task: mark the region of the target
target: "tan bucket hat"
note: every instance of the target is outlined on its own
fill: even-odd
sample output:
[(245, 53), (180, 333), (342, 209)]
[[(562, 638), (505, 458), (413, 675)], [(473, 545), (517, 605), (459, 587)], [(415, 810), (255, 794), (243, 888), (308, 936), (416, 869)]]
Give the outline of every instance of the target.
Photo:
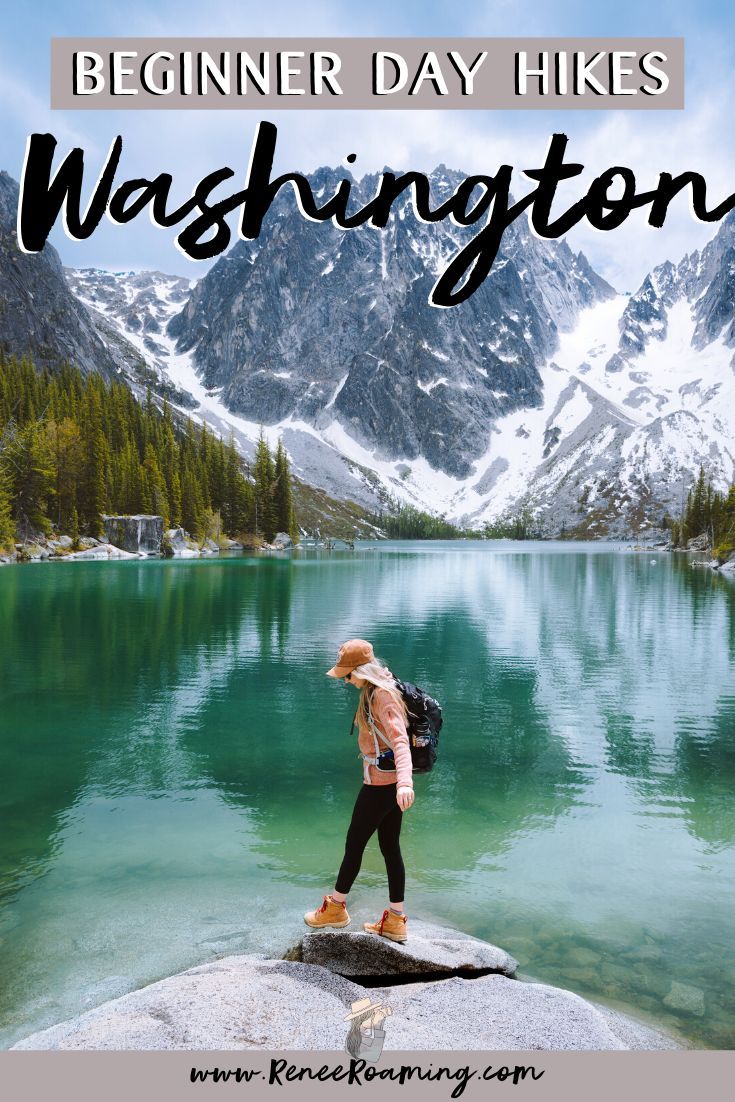
[(375, 660), (372, 644), (362, 639), (350, 639), (340, 647), (335, 665), (327, 671), (327, 675), (336, 678), (344, 677), (358, 667), (362, 665)]
[[(384, 1004), (380, 1001), (373, 1003), (370, 997), (366, 997), (356, 1001), (352, 1002), (352, 1013), (345, 1015), (343, 1020), (348, 1020), (359, 1016), (369, 1010), (374, 1010), (382, 1007)], [(392, 1014), (390, 1008), (386, 1007), (385, 1010)]]

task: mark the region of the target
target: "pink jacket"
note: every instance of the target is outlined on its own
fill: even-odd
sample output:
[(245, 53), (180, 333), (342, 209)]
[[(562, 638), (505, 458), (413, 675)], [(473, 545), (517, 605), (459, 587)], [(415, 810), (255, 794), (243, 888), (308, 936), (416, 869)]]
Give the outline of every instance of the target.
[[(390, 694), (384, 689), (377, 687), (372, 692), (371, 708), (373, 719), (380, 732), (389, 740), (390, 747), (378, 737), (378, 754), (392, 747), (397, 769), (391, 772), (379, 770), (363, 760), (363, 769), (364, 783), (374, 785), (383, 785), (395, 783), (413, 788), (411, 756), (407, 730), (400, 710)], [(358, 746), (361, 752), (371, 757), (376, 755), (374, 738), (370, 728), (359, 720)]]

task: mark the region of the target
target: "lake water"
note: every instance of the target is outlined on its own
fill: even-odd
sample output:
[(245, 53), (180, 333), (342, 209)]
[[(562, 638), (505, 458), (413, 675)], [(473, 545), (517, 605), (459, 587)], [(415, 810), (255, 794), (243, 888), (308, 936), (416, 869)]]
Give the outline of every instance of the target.
[[(556, 984), (670, 1027), (702, 1047), (735, 1048), (735, 585), (682, 557), (604, 545), (431, 542), (360, 544), (355, 552), (303, 551), (280, 557), (237, 556), (202, 560), (56, 564), (0, 568), (0, 1046), (173, 972), (234, 952), (284, 950), (306, 931), (301, 916), (332, 888), (362, 770), (348, 732), (358, 694), (324, 676), (345, 637), (367, 636), (395, 673), (432, 691), (445, 706), (440, 758), (432, 774), (416, 778), (416, 801), (402, 824), (409, 915), (452, 923), (504, 947), (521, 961), (521, 975)], [(383, 861), (373, 838), (349, 902), (354, 923), (378, 916), (387, 898)]]

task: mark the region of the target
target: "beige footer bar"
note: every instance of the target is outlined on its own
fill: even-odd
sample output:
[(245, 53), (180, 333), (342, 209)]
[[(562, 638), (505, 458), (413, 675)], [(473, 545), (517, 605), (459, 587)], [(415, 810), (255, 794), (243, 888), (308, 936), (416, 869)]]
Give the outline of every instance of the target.
[(352, 1060), (346, 1052), (271, 1052), (252, 1049), (236, 1051), (94, 1052), (0, 1052), (0, 1098), (39, 1102), (46, 1099), (93, 1102), (145, 1102), (149, 1099), (231, 1098), (272, 1099), (294, 1096), (307, 1102), (346, 1095), (363, 1100), (401, 1099), (406, 1102), (461, 1098), (470, 1102), (494, 1098), (610, 1102), (629, 1102), (654, 1097), (665, 1102), (690, 1102), (693, 1098), (732, 1099), (735, 1076), (735, 1051), (627, 1052), (481, 1052), (384, 1052), (378, 1061)]

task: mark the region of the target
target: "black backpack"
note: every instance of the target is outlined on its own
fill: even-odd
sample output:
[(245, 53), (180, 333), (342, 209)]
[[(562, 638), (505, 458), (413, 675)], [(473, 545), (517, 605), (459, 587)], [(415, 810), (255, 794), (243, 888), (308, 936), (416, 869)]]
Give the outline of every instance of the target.
[(436, 700), (414, 684), (396, 679), (396, 686), (402, 695), (408, 711), (408, 721), (407, 728), (411, 752), (413, 773), (427, 773), (432, 770), (437, 757), (439, 734), (443, 723), (442, 708)]
[[(394, 679), (395, 684), (402, 696), (408, 712), (407, 730), (411, 754), (413, 773), (421, 774), (430, 772), (435, 764), (440, 731), (443, 723), (442, 709), (438, 702), (423, 690), (412, 683)], [(356, 711), (350, 734), (354, 729)]]

